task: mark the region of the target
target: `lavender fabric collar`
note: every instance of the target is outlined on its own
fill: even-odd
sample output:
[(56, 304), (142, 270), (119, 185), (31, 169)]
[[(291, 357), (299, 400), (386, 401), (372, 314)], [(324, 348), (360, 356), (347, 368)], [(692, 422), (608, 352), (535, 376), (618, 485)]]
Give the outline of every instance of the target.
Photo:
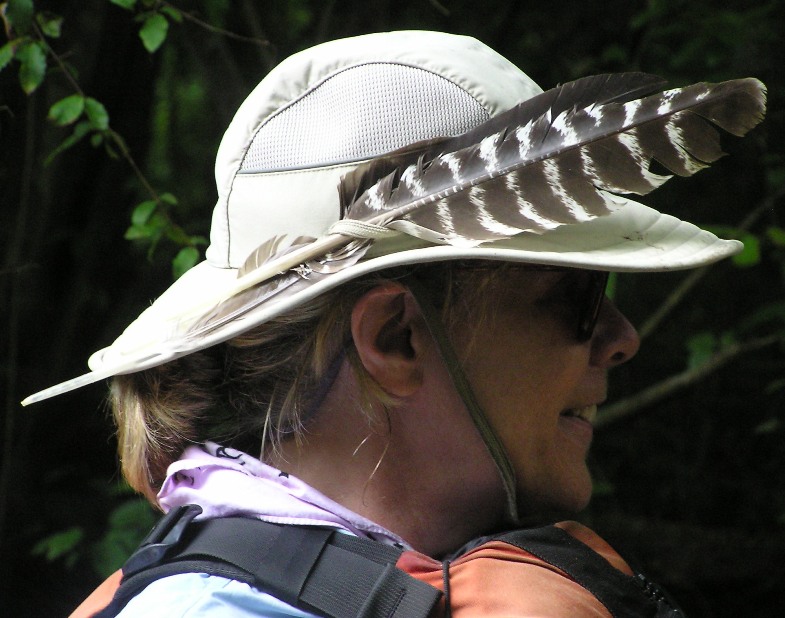
[(257, 517), (267, 522), (301, 525), (324, 526), (339, 529), (355, 535), (409, 548), (408, 544), (395, 534), (335, 502), (298, 478), (276, 469), (245, 453), (207, 441), (204, 445), (187, 447), (180, 459), (169, 467), (167, 476), (158, 495), (158, 502), (164, 511), (186, 504), (197, 504), (203, 508), (202, 518), (233, 516)]

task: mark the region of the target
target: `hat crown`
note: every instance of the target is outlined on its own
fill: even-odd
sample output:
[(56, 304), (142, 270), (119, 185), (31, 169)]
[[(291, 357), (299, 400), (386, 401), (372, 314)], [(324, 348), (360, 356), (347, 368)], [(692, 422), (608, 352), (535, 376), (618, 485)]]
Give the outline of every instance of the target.
[(219, 197), (213, 216), (211, 243), (206, 257), (215, 267), (239, 268), (249, 253), (266, 240), (281, 234), (320, 236), (341, 216), (337, 189), (340, 177), (360, 162), (421, 140), (463, 133), (519, 102), (540, 93), (541, 89), (517, 67), (477, 40), (468, 37), (430, 32), (408, 31), (366, 35), (322, 44), (290, 57), (269, 73), (238, 110), (221, 143), (215, 167)]
[(363, 160), (398, 149), (421, 140), (463, 133), (489, 119), (490, 115), (484, 107), (463, 89), (437, 74), (407, 65), (376, 62), (351, 66), (328, 77), (289, 105), (270, 116), (257, 131), (246, 153), (238, 173), (251, 173), (324, 166)]

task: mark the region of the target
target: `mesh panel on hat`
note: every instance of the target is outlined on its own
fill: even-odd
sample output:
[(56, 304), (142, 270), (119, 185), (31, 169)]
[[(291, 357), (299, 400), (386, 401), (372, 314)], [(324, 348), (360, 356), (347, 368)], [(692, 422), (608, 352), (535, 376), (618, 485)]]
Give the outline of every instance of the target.
[(482, 105), (463, 89), (447, 79), (426, 70), (406, 65), (386, 63), (372, 63), (351, 67), (331, 76), (265, 122), (255, 135), (239, 171), (246, 173), (314, 166), (364, 159), (397, 149), (420, 140), (462, 133), (489, 119), (489, 115)]

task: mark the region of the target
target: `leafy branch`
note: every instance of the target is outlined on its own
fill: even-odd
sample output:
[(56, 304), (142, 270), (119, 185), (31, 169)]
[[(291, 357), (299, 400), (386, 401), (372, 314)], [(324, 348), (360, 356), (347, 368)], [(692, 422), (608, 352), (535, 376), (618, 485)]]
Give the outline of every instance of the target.
[(167, 38), (170, 19), (177, 23), (181, 23), (183, 19), (183, 13), (168, 3), (157, 0), (108, 0), (113, 4), (127, 10), (135, 13), (134, 20), (140, 24), (139, 37), (148, 52), (153, 53), (158, 50)]
[(194, 14), (181, 10), (165, 0), (108, 0), (113, 4), (132, 12), (136, 12), (134, 19), (142, 24), (139, 35), (147, 50), (151, 53), (155, 52), (165, 40), (168, 32), (169, 20), (179, 23), (187, 20), (206, 31), (239, 41), (255, 44), (264, 47), (270, 47), (270, 42), (262, 38), (244, 36), (213, 25), (199, 18)]
[[(148, 198), (133, 209), (132, 223), (124, 236), (130, 240), (149, 243), (148, 258), (152, 256), (160, 241), (167, 238), (181, 248), (172, 261), (173, 274), (177, 278), (199, 260), (199, 247), (208, 244), (203, 236), (189, 234), (172, 219), (171, 208), (177, 205), (177, 199), (170, 193), (159, 193), (148, 179), (132, 155), (123, 137), (111, 127), (109, 113), (101, 102), (85, 93), (70, 67), (50, 43), (62, 35), (63, 18), (48, 11), (36, 11), (32, 0), (10, 0), (0, 6), (0, 11), (8, 40), (0, 49), (0, 71), (15, 62), (19, 63), (19, 79), (22, 90), (29, 96), (36, 92), (45, 80), (50, 63), (57, 68), (72, 90), (71, 94), (55, 102), (49, 109), (47, 119), (57, 127), (72, 128), (71, 133), (46, 157), (45, 166), (49, 164), (59, 155), (86, 139), (95, 147), (103, 146), (109, 157), (126, 161)], [(166, 39), (170, 20), (181, 22), (184, 15), (170, 4), (153, 0), (109, 0), (114, 4), (130, 10), (141, 7), (134, 19), (142, 24), (138, 33), (144, 46), (150, 54), (156, 52)]]

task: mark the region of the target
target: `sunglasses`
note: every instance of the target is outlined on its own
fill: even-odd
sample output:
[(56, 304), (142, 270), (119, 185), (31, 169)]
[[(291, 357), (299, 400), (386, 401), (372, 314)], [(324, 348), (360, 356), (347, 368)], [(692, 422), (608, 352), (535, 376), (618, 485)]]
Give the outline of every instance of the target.
[(587, 271), (586, 283), (576, 296), (578, 300), (578, 316), (577, 339), (581, 342), (588, 341), (592, 336), (598, 320), (610, 273), (597, 271)]
[[(560, 267), (549, 265), (515, 264), (508, 264), (509, 268), (518, 269), (533, 272), (558, 272), (573, 273), (580, 275), (570, 279), (570, 298), (574, 304), (575, 311), (577, 316), (576, 339), (580, 342), (585, 342), (592, 338), (599, 316), (609, 277), (607, 272)], [(480, 270), (500, 267), (488, 262), (468, 262), (461, 262), (459, 269), (464, 270)]]

